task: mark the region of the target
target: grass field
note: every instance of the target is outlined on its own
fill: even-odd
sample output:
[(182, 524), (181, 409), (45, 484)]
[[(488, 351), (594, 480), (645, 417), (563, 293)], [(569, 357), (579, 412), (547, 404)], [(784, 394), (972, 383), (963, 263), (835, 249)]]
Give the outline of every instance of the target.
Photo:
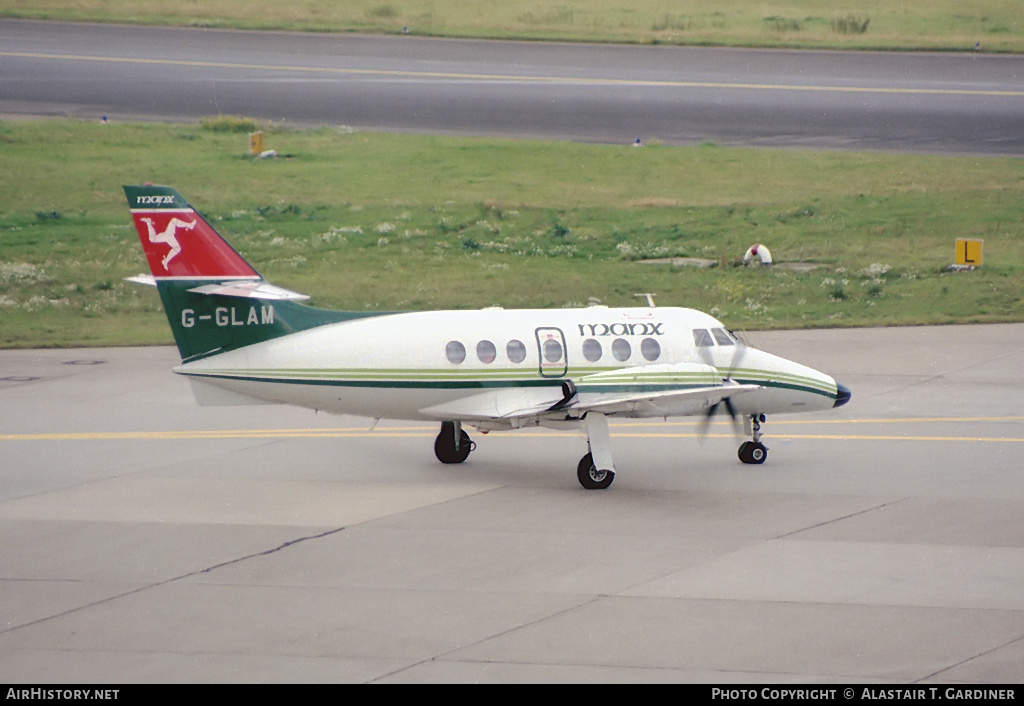
[[(1024, 321), (1024, 161), (1011, 159), (741, 149), (720, 147), (621, 146), (361, 133), (334, 130), (268, 131), (267, 145), (290, 158), (249, 160), (246, 134), (193, 125), (99, 124), (70, 121), (0, 122), (0, 346), (169, 343), (171, 339), (154, 291), (122, 281), (146, 268), (120, 185), (150, 181), (176, 186), (271, 282), (312, 295), (319, 306), (362, 310), (571, 306), (598, 300), (612, 306), (637, 304), (636, 293), (655, 292), (658, 304), (691, 306), (712, 312), (737, 328)], [(975, 272), (948, 274), (956, 237), (984, 238), (985, 265)], [(736, 267), (744, 251), (755, 242), (768, 245), (778, 262), (818, 264), (809, 271)], [(721, 263), (712, 269), (646, 264), (643, 259), (696, 256)]]
[(720, 0), (714, 4), (696, 0), (629, 0), (602, 0), (541, 2), (537, 0), (387, 0), (296, 0), (286, 3), (257, 0), (0, 0), (0, 16), (27, 18), (315, 31), (399, 32), (435, 36), (542, 39), (546, 40), (904, 50), (925, 49), (968, 51), (980, 43), (982, 51), (1017, 52), (1024, 50), (1024, 17), (1019, 0), (907, 0), (898, 4), (881, 0), (854, 0), (848, 3), (819, 0)]

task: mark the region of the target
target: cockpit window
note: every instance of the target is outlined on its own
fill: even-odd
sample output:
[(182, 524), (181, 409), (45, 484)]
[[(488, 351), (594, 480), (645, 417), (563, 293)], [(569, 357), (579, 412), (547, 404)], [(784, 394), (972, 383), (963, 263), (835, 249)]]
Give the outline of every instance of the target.
[(719, 346), (730, 346), (735, 345), (735, 341), (731, 335), (723, 328), (712, 329), (712, 333)]
[(693, 333), (695, 344), (698, 348), (703, 347), (712, 347), (714, 344), (711, 335), (707, 329), (694, 329)]

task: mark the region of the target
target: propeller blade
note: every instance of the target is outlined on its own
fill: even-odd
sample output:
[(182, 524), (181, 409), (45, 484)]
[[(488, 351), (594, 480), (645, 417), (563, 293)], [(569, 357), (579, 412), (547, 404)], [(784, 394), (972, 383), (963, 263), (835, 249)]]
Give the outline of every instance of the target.
[(731, 398), (727, 397), (723, 399), (723, 401), (732, 421), (737, 437), (743, 437), (743, 429), (738, 415), (732, 403)]
[(699, 439), (702, 444), (705, 438), (706, 438), (708, 429), (710, 425), (712, 416), (714, 416), (718, 406), (721, 403), (715, 403), (714, 405), (710, 406), (704, 416), (699, 434)]
[(701, 442), (705, 438), (713, 416), (717, 413), (720, 406), (724, 406), (732, 422), (738, 438), (743, 436), (742, 424), (733, 404), (730, 397), (724, 397), (718, 402), (710, 406), (705, 414), (700, 433)]
[(747, 354), (748, 350), (748, 346), (739, 339), (734, 336), (736, 338), (735, 349), (729, 366), (727, 378), (732, 379), (738, 367)]

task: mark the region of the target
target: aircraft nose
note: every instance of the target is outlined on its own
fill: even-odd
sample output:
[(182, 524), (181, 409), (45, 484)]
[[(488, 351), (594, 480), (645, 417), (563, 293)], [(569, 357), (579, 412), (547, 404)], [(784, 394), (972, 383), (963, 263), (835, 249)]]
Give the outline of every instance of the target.
[(839, 407), (846, 404), (851, 399), (851, 391), (844, 385), (837, 383), (836, 399), (834, 403), (833, 407)]

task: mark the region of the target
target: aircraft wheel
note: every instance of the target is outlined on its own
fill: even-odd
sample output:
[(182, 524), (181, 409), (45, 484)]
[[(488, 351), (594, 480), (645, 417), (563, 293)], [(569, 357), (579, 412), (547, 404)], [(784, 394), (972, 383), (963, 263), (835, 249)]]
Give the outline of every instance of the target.
[(749, 441), (743, 443), (739, 449), (738, 456), (743, 463), (759, 465), (764, 463), (767, 457), (767, 448), (762, 443), (758, 442)]
[(583, 488), (590, 489), (605, 489), (610, 486), (614, 478), (614, 472), (607, 470), (598, 470), (595, 466), (593, 461), (592, 454), (588, 453), (581, 460), (578, 466), (578, 479)]
[(447, 464), (456, 464), (464, 462), (475, 447), (475, 444), (464, 430), (459, 429), (459, 444), (457, 449), (455, 445), (455, 424), (450, 422), (444, 422), (440, 432), (436, 438), (434, 446), (435, 455), (440, 462)]

